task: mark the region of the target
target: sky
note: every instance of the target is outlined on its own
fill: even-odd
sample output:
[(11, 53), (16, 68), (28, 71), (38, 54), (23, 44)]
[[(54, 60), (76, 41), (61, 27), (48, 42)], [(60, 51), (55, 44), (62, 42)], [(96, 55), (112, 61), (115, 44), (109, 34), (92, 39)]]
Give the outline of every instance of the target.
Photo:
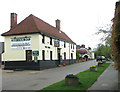
[[(17, 13), (17, 22), (19, 23), (31, 14), (32, 14), (48, 23), (53, 26), (55, 27), (55, 20), (58, 19), (61, 21), (61, 30), (67, 34), (77, 45), (80, 45), (85, 44), (86, 48), (89, 47), (93, 48), (92, 49), (97, 47), (97, 43), (98, 44), (101, 42), (100, 39), (103, 35), (95, 35), (95, 34), (98, 30), (97, 28), (101, 27), (105, 27), (106, 25), (111, 23), (111, 21), (114, 16), (115, 6), (115, 2), (119, 0), (1, 0), (0, 3), (0, 12), (1, 10), (0, 19), (0, 34), (10, 30), (10, 13)], [(4, 37), (0, 36), (0, 42), (2, 42), (4, 41)]]

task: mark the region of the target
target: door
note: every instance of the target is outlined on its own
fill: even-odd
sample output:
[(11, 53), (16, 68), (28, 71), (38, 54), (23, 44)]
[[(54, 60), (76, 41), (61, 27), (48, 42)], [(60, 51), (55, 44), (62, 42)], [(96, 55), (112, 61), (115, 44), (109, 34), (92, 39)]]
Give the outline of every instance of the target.
[(50, 51), (50, 60), (52, 60), (52, 51)]
[(32, 50), (26, 50), (26, 60), (27, 62), (31, 62), (32, 60)]
[(60, 52), (60, 48), (57, 49), (58, 53), (58, 65), (59, 65), (61, 61)]

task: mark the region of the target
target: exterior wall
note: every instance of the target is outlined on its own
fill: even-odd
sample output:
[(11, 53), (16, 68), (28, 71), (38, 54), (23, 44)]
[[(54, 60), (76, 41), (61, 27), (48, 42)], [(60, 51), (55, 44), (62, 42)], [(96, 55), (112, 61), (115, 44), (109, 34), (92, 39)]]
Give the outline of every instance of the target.
[[(27, 35), (22, 35), (10, 36), (6, 36), (5, 38), (4, 49), (5, 47), (4, 52), (2, 55), (2, 61), (6, 61), (5, 64), (5, 68), (3, 69), (17, 69), (34, 70), (40, 70), (56, 67), (59, 65), (58, 58), (58, 48), (61, 48), (60, 53), (61, 57), (62, 55), (62, 60), (65, 61), (67, 65), (68, 65), (72, 64), (76, 62), (76, 46), (74, 43), (74, 50), (73, 48), (73, 44), (66, 42), (66, 47), (64, 47), (64, 41), (60, 41), (60, 45), (59, 47), (55, 47), (54, 45), (54, 41), (57, 39), (52, 39), (52, 45), (50, 45), (50, 37), (46, 36), (45, 37), (45, 43), (42, 43), (42, 35), (40, 34), (31, 34)], [(12, 49), (11, 46), (11, 38), (17, 37), (16, 38), (22, 37), (26, 37), (24, 36), (31, 37), (31, 48), (29, 49)], [(39, 51), (38, 61), (37, 63), (35, 62), (25, 62), (26, 60), (26, 50)], [(42, 58), (42, 50), (45, 50), (45, 62)], [(52, 60), (50, 60), (50, 51), (52, 51)], [(64, 52), (66, 52), (66, 59), (64, 60)], [(73, 53), (73, 59), (71, 59), (71, 53)], [(34, 56), (32, 56), (32, 61), (34, 60)], [(72, 44), (72, 49), (71, 47)]]
[[(64, 59), (64, 52), (66, 52), (66, 60), (70, 60), (71, 58), (71, 53), (73, 53), (73, 59), (76, 59), (76, 46), (77, 45), (73, 44), (66, 42), (66, 46), (64, 49), (64, 41), (60, 41), (60, 45), (59, 47), (55, 47), (54, 45), (54, 41), (57, 40), (52, 38), (52, 45), (50, 45), (50, 37), (46, 36), (45, 37), (45, 43), (42, 43), (42, 35), (40, 34), (31, 34), (29, 35), (22, 35), (10, 36), (6, 36), (5, 39), (5, 50), (3, 54), (2, 55), (2, 61), (25, 61), (26, 59), (26, 50), (39, 51), (38, 61), (39, 60), (43, 60), (42, 57), (42, 50), (45, 50), (45, 60), (50, 60), (50, 51), (52, 51), (52, 60), (58, 60), (57, 49), (57, 48), (61, 48), (60, 56), (61, 54), (63, 61)], [(12, 49), (11, 46), (11, 38), (17, 37), (15, 38), (22, 37), (26, 37), (24, 36), (31, 37), (31, 48), (29, 49)], [(34, 56), (32, 56), (32, 60), (34, 60)], [(73, 45), (74, 45), (74, 49), (73, 50)], [(72, 49), (71, 47), (72, 44)]]
[(31, 50), (39, 50), (39, 34), (33, 34), (31, 35), (22, 35), (10, 36), (6, 36), (4, 40), (5, 41), (4, 46), (4, 53), (2, 55), (2, 61), (25, 61), (26, 59), (26, 50), (28, 49), (11, 49), (11, 38), (18, 37), (23, 37), (27, 36), (31, 37)]
[[(52, 58), (53, 60), (57, 60), (58, 59), (57, 52), (57, 48), (59, 48), (54, 46), (54, 41), (57, 40), (52, 38), (52, 45), (50, 45), (50, 37), (46, 36), (45, 37), (45, 43), (42, 43), (42, 35), (39, 35), (39, 52), (40, 54), (38, 58), (39, 60), (43, 60), (42, 57), (42, 50), (45, 50), (45, 60), (50, 60), (50, 52), (51, 50), (53, 54), (52, 55), (53, 57)], [(60, 46), (58, 47), (62, 49), (61, 50), (60, 55), (61, 55), (63, 60), (64, 60), (64, 52), (66, 52), (66, 59), (71, 59), (71, 53), (73, 53), (73, 59), (76, 59), (76, 45), (74, 45), (74, 49), (72, 48), (71, 50), (71, 44), (67, 42), (66, 41), (66, 46), (64, 49), (64, 41), (60, 41)]]
[(53, 55), (52, 59), (55, 60), (57, 59), (57, 53), (56, 55), (57, 51), (57, 49), (58, 48), (54, 47), (54, 39), (52, 39), (52, 45), (50, 45), (50, 37), (45, 36), (45, 43), (42, 43), (42, 35), (39, 35), (39, 52), (40, 50), (39, 54), (40, 53), (38, 58), (39, 60), (43, 60), (42, 57), (42, 50), (45, 50), (45, 60), (50, 60), (50, 51), (52, 51), (52, 57)]
[[(62, 58), (64, 61), (64, 52), (66, 52), (66, 59), (71, 59), (71, 53), (73, 53), (73, 59), (76, 59), (76, 45), (70, 43), (67, 43), (66, 41), (66, 47), (64, 49), (64, 42), (63, 41), (59, 42), (61, 43), (60, 48), (62, 48), (61, 51)], [(73, 45), (74, 45), (74, 49), (73, 50)], [(72, 49), (71, 47), (72, 44)]]

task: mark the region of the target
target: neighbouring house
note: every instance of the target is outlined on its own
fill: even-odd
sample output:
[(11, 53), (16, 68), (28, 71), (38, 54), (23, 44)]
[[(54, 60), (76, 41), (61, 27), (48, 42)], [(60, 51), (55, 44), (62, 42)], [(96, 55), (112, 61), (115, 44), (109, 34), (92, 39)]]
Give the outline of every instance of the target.
[(80, 45), (76, 45), (76, 49), (80, 49), (82, 47)]
[(85, 45), (80, 45), (82, 46), (76, 45), (80, 47), (80, 48), (75, 49), (78, 51), (80, 59), (85, 58), (87, 59), (85, 60), (90, 59), (94, 59), (94, 54), (91, 49), (90, 47), (86, 48), (85, 49)]
[(0, 42), (0, 68), (1, 66), (1, 62), (2, 64), (1, 59), (2, 61), (1, 55), (4, 51), (4, 42)]
[(56, 27), (54, 27), (44, 21), (33, 15), (32, 14), (30, 15), (18, 24), (17, 23), (17, 14), (15, 13), (11, 13), (11, 29), (1, 35), (4, 36), (4, 47), (5, 49), (3, 54), (2, 55), (2, 61), (5, 61), (5, 69), (27, 69), (40, 70), (49, 68), (56, 67), (61, 64), (64, 60), (66, 63), (67, 64), (72, 64), (76, 62), (76, 43), (71, 40), (60, 28), (60, 20), (57, 19), (56, 22)]

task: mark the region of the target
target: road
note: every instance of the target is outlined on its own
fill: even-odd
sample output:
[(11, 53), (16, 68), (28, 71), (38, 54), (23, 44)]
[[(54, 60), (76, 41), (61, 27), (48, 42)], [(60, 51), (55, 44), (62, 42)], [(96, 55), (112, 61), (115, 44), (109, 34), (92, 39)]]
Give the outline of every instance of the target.
[(93, 60), (85, 62), (82, 63), (78, 63), (66, 66), (67, 67), (60, 67), (49, 69), (44, 70), (40, 71), (15, 71), (15, 72), (11, 70), (3, 70), (2, 73), (3, 78), (2, 85), (2, 89), (5, 90), (39, 90), (52, 84), (62, 80), (64, 79), (66, 75), (72, 73), (72, 74), (76, 74), (78, 73), (86, 70), (89, 69), (90, 66), (95, 65), (96, 65), (96, 62)]

